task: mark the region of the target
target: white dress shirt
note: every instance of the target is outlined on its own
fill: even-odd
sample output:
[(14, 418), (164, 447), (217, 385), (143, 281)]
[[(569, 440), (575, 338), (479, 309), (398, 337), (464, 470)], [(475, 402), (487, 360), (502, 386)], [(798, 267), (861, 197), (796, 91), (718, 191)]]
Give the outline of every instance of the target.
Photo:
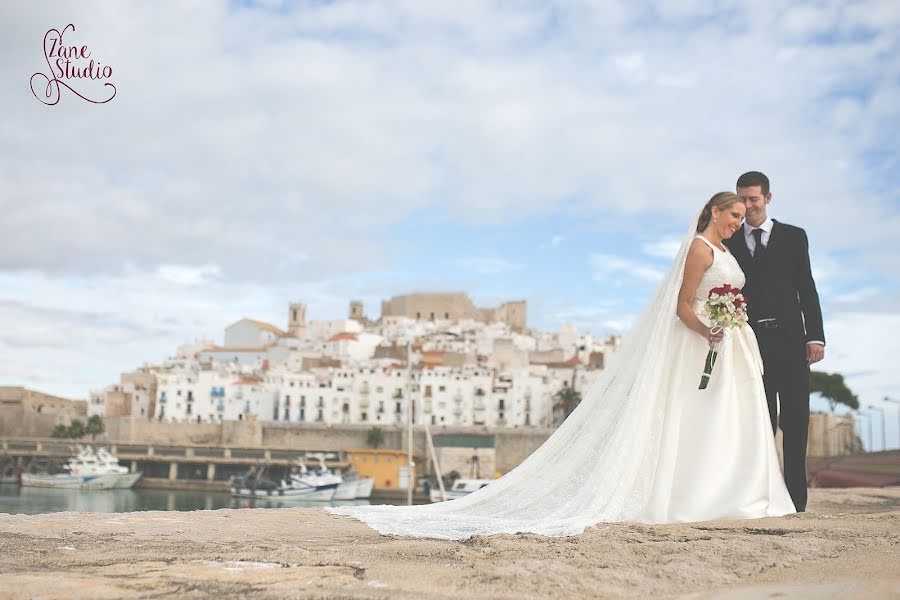
[(756, 248), (756, 240), (753, 234), (754, 229), (762, 229), (762, 244), (766, 248), (774, 225), (773, 221), (769, 216), (767, 219), (758, 227), (753, 227), (746, 223), (745, 222), (744, 233), (746, 244), (752, 257)]

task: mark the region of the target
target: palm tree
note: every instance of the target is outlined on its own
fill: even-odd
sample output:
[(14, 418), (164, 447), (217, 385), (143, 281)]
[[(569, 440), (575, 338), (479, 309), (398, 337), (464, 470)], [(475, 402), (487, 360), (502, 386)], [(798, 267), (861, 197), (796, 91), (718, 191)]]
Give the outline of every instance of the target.
[(373, 427), (368, 431), (367, 438), (367, 444), (371, 447), (376, 449), (384, 443), (384, 435), (382, 430), (378, 427)]
[(562, 417), (560, 422), (564, 421), (575, 409), (582, 399), (581, 393), (570, 386), (566, 385), (554, 394), (554, 413), (558, 409), (562, 411)]
[(75, 439), (79, 439), (83, 437), (86, 433), (86, 429), (85, 424), (80, 420), (76, 419), (71, 421), (70, 425), (67, 429), (68, 437)]
[(90, 434), (93, 441), (96, 436), (101, 434), (106, 430), (102, 418), (98, 415), (93, 415), (88, 420), (85, 429), (85, 433)]

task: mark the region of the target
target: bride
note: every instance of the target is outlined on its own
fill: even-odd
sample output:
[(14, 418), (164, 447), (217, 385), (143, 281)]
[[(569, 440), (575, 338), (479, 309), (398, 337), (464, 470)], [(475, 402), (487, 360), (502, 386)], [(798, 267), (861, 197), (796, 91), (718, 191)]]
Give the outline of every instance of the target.
[[(689, 231), (655, 296), (579, 406), (546, 442), (516, 468), (479, 491), (453, 501), (421, 506), (372, 506), (331, 508), (331, 513), (354, 516), (383, 534), (462, 540), (474, 535), (526, 532), (554, 536), (572, 536), (599, 522), (665, 523), (775, 516), (796, 512), (779, 469), (762, 380), (762, 364), (755, 336), (749, 325), (717, 335), (700, 311), (710, 289), (727, 284), (739, 288), (745, 284), (743, 272), (722, 242), (739, 229), (745, 213), (744, 201), (734, 193), (722, 192), (712, 196)], [(717, 342), (719, 355), (707, 389), (698, 389), (707, 350)]]

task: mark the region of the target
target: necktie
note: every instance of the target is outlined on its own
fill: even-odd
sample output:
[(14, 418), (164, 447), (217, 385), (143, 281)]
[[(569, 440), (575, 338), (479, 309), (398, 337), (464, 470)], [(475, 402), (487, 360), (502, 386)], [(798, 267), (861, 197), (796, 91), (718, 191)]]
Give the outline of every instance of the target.
[(766, 249), (762, 242), (762, 237), (763, 231), (760, 227), (752, 231), (752, 235), (754, 236), (755, 240), (755, 247), (753, 255), (753, 259), (758, 259), (762, 257), (765, 253)]

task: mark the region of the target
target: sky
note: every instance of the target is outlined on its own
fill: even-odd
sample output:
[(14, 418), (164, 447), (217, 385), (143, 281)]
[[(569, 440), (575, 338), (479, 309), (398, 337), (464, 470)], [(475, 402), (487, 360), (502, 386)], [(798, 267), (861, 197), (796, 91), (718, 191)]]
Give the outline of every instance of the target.
[[(900, 4), (892, 0), (781, 2), (755, 0), (636, 2), (625, 0), (522, 1), (68, 2), (0, 3), (0, 382), (79, 399), (119, 379), (119, 373), (172, 356), (178, 345), (202, 338), (222, 342), (224, 327), (245, 316), (286, 327), (288, 302), (306, 302), (309, 320), (345, 318), (350, 300), (363, 300), (368, 316), (379, 316), (381, 299), (419, 291), (465, 291), (481, 306), (527, 299), (529, 327), (552, 332), (569, 322), (593, 334), (626, 333), (668, 267), (680, 238), (704, 202), (748, 170), (762, 170), (772, 179), (771, 217), (807, 230), (813, 270), (822, 300), (828, 346), (819, 370), (842, 373), (863, 404), (886, 408), (887, 440), (881, 439), (881, 412), (873, 410), (873, 447), (899, 447), (896, 410), (884, 397), (900, 398), (900, 268), (897, 230), (900, 225)], [(98, 102), (116, 91), (110, 102), (94, 104), (63, 88), (56, 105), (44, 105), (39, 73), (51, 73), (41, 46), (46, 32), (69, 25), (63, 46), (88, 46), (89, 56), (71, 62), (111, 67), (109, 78), (74, 80), (78, 94)]]

